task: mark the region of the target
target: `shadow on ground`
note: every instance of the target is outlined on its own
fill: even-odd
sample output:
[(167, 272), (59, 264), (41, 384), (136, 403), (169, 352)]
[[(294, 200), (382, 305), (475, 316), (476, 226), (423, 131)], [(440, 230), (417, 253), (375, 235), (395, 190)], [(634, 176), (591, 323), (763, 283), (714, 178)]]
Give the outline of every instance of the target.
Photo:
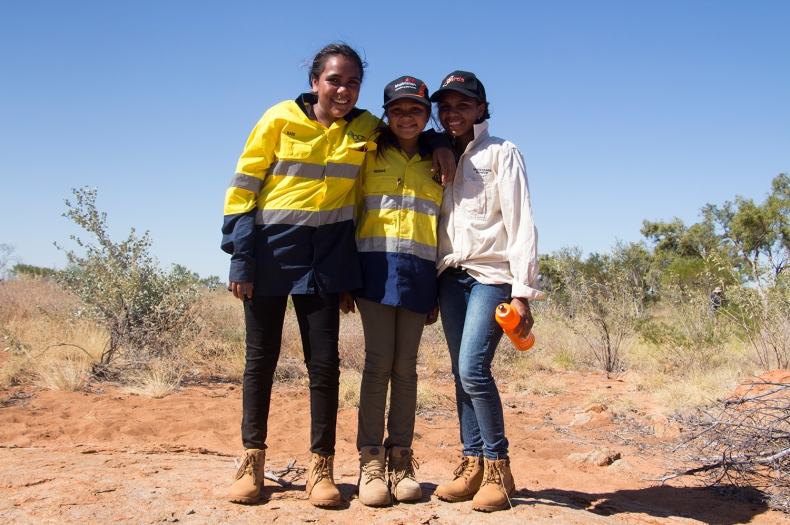
[[(664, 486), (632, 490), (620, 490), (609, 493), (592, 493), (553, 489), (531, 491), (524, 489), (517, 491), (515, 501), (519, 504), (538, 506), (545, 505), (584, 510), (598, 515), (609, 516), (624, 513), (641, 513), (660, 518), (679, 517), (688, 518), (713, 525), (733, 525), (751, 522), (753, 517), (769, 510), (766, 504), (755, 498), (760, 495), (755, 490), (751, 494), (756, 497), (747, 499), (748, 505), (740, 505), (738, 510), (725, 517), (711, 511), (722, 503), (724, 499), (720, 492), (710, 488), (693, 488)], [(742, 501), (749, 492), (739, 491)], [(717, 515), (715, 519), (711, 521), (711, 515)]]

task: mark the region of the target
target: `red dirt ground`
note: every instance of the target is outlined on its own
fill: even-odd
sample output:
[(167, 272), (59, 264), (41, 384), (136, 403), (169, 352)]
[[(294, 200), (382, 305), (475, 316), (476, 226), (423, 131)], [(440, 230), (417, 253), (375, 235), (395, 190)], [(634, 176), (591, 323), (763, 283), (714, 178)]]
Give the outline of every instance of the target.
[[(513, 470), (518, 490), (511, 510), (489, 514), (474, 512), (470, 503), (444, 503), (431, 496), (436, 485), (450, 479), (459, 457), (459, 436), (453, 406), (418, 416), (414, 449), (420, 464), (417, 473), (425, 493), (424, 502), (374, 509), (362, 506), (354, 496), (358, 465), (355, 446), (356, 410), (346, 408), (339, 415), (335, 477), (343, 495), (343, 505), (335, 511), (312, 507), (304, 497), (304, 479), (298, 479), (287, 489), (268, 482), (261, 503), (251, 506), (233, 505), (224, 499), (236, 470), (234, 458), (240, 451), (241, 390), (238, 386), (195, 379), (176, 393), (160, 400), (139, 397), (116, 387), (93, 383), (91, 392), (51, 392), (28, 386), (0, 389), (0, 523), (27, 524), (54, 523), (143, 523), (176, 522), (189, 524), (310, 523), (364, 524), (567, 524), (769, 524), (790, 523), (789, 518), (760, 504), (721, 498), (691, 478), (676, 479), (662, 488), (654, 481), (679, 464), (667, 451), (682, 430), (657, 415), (654, 402), (627, 380), (608, 379), (598, 372), (559, 375), (568, 387), (566, 394), (545, 398), (528, 395), (503, 395)], [(306, 387), (276, 388), (271, 412), (267, 466), (275, 470), (283, 468), (292, 457), (302, 467), (308, 462), (309, 407)], [(645, 412), (630, 419), (613, 419), (608, 411), (596, 412), (600, 407), (579, 406), (590, 393), (602, 390), (635, 399)], [(610, 466), (588, 466), (568, 457), (596, 449), (613, 449), (624, 459)], [(448, 401), (453, 392), (450, 381), (443, 379), (432, 384)]]

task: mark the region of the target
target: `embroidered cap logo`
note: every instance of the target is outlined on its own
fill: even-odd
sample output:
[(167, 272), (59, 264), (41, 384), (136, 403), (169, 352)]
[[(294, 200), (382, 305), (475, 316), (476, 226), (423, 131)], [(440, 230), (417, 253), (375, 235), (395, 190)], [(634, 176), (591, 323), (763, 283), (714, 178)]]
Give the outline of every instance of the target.
[(463, 77), (459, 77), (449, 76), (445, 81), (442, 87), (446, 87), (449, 83), (454, 82), (465, 82), (465, 80)]

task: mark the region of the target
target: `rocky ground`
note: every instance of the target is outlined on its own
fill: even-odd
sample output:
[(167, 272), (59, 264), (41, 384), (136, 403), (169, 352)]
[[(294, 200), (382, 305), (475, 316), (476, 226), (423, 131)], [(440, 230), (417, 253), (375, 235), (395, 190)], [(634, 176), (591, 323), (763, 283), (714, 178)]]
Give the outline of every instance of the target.
[[(261, 503), (251, 506), (233, 505), (224, 499), (236, 470), (234, 458), (239, 452), (240, 387), (196, 375), (176, 393), (162, 399), (145, 399), (116, 387), (95, 383), (85, 392), (53, 392), (25, 386), (0, 389), (0, 524), (76, 523), (85, 524), (178, 522), (187, 524), (310, 523), (364, 524), (558, 524), (651, 523), (771, 524), (790, 523), (789, 518), (754, 502), (725, 498), (691, 478), (676, 479), (662, 487), (656, 480), (680, 464), (680, 458), (667, 452), (684, 430), (660, 415), (653, 400), (625, 377), (610, 379), (596, 371), (560, 375), (567, 393), (550, 397), (504, 394), (503, 399), (514, 474), (518, 490), (511, 510), (489, 514), (474, 512), (470, 503), (448, 504), (431, 496), (436, 485), (450, 479), (459, 457), (459, 440), (450, 380), (433, 378), (432, 384), (447, 407), (419, 415), (414, 444), (424, 496), (423, 502), (380, 509), (365, 508), (354, 496), (358, 465), (355, 446), (356, 410), (340, 411), (335, 476), (344, 498), (341, 507), (333, 511), (312, 507), (305, 498), (303, 476), (284, 488), (268, 481)], [(273, 399), (267, 466), (273, 470), (283, 469), (294, 459), (297, 469), (308, 464), (309, 396), (305, 387), (277, 388)], [(618, 418), (598, 404), (585, 405), (591, 394), (604, 392), (611, 398), (629, 397), (641, 412)]]

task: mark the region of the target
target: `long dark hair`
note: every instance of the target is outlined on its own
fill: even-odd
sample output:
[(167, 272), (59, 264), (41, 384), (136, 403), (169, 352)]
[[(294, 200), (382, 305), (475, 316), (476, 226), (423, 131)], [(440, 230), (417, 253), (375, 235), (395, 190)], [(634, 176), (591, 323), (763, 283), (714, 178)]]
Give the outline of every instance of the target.
[(332, 56), (341, 55), (355, 62), (359, 69), (360, 83), (364, 76), (364, 71), (368, 64), (360, 56), (356, 50), (346, 43), (342, 42), (334, 42), (327, 45), (318, 52), (311, 61), (304, 61), (309, 64), (309, 70), (308, 81), (311, 86), (313, 80), (318, 80), (325, 67), (327, 62)]

